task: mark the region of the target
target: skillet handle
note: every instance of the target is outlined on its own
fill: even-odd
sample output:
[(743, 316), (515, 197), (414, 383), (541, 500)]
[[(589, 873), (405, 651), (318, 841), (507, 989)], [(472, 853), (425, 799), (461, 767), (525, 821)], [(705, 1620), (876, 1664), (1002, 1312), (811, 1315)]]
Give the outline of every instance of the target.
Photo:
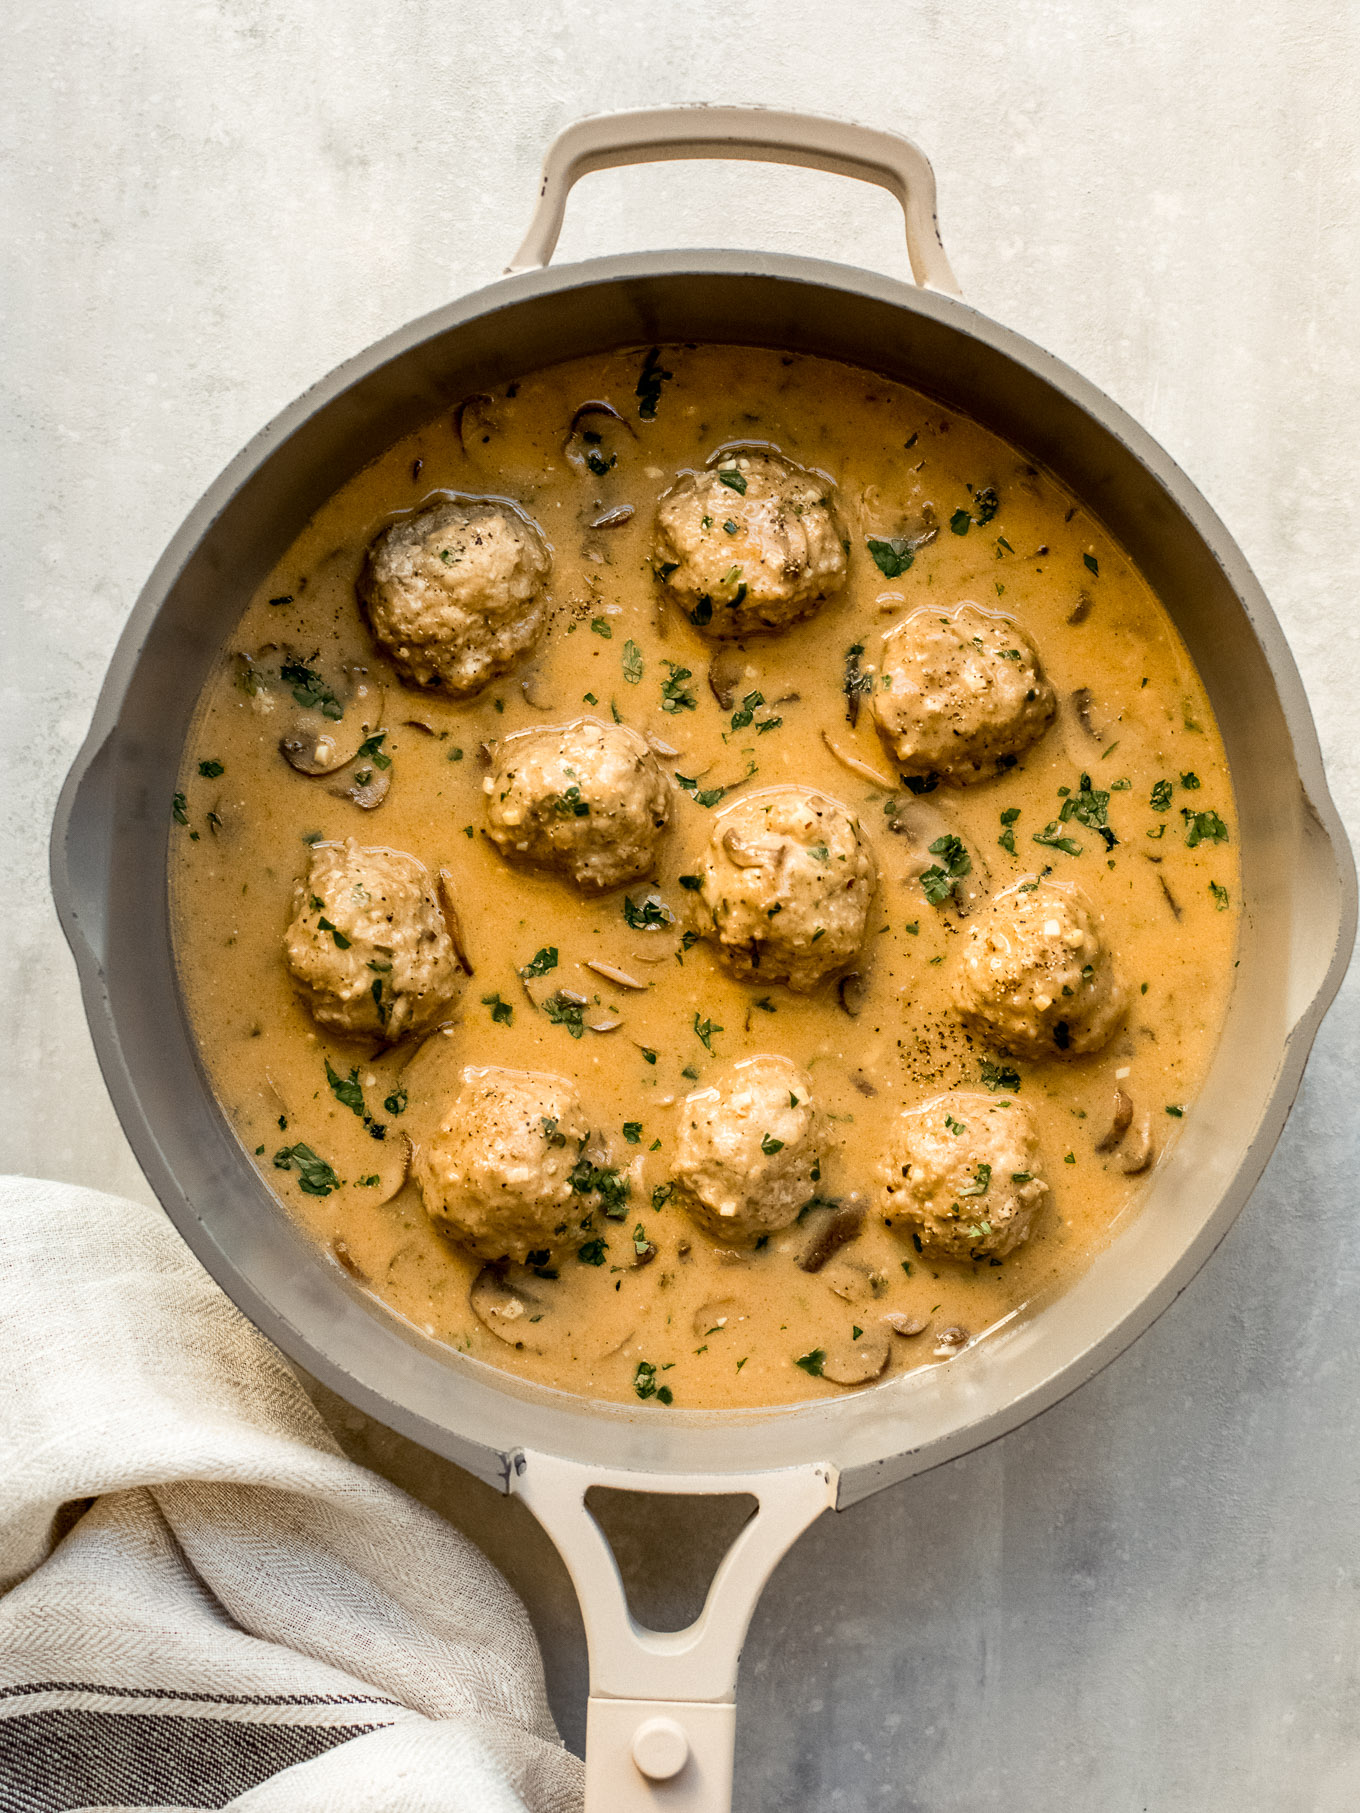
[[(584, 1813), (730, 1813), (735, 1732), (735, 1690), (739, 1657), (754, 1606), (777, 1561), (822, 1511), (835, 1504), (838, 1475), (828, 1463), (746, 1475), (686, 1477), (599, 1468), (530, 1451), (513, 1456), (509, 1488), (526, 1503), (560, 1550), (576, 1589), (586, 1631), (590, 1664)], [(584, 1500), (591, 1486), (686, 1495), (751, 1494), (759, 1505), (718, 1567), (699, 1618), (682, 1632), (654, 1632), (633, 1620), (613, 1550)]]
[(961, 294), (940, 238), (936, 209), (936, 185), (931, 163), (915, 144), (899, 135), (834, 118), (753, 107), (693, 105), (592, 116), (568, 126), (551, 145), (545, 157), (538, 204), (528, 232), (506, 274), (541, 268), (548, 265), (561, 231), (567, 198), (578, 178), (594, 171), (645, 162), (703, 158), (763, 161), (814, 168), (867, 181), (890, 191), (904, 210), (908, 255), (916, 284), (952, 295)]

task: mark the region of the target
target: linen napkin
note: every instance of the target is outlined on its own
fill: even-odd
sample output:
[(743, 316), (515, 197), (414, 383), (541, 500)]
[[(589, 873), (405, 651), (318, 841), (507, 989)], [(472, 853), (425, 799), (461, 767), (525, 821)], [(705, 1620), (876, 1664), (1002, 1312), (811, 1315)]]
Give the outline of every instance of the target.
[(223, 1808), (256, 1813), (574, 1813), (581, 1801), (582, 1764), (562, 1747), (547, 1707), (540, 1656), (522, 1605), (477, 1549), (427, 1508), (342, 1456), (281, 1355), (232, 1307), (157, 1210), (85, 1189), (13, 1177), (0, 1184), (0, 1811)]

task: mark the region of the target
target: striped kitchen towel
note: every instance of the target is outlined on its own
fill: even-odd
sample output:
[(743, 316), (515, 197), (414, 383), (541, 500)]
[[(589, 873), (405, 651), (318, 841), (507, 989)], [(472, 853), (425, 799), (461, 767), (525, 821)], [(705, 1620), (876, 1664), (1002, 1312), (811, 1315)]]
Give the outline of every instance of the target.
[(71, 1186), (3, 1178), (0, 1200), (0, 1813), (222, 1808), (258, 1813), (563, 1813), (580, 1807), (582, 1765), (560, 1745), (546, 1702), (540, 1657), (522, 1605), (476, 1548), (424, 1506), (342, 1456), (280, 1354), (236, 1312), (155, 1209)]

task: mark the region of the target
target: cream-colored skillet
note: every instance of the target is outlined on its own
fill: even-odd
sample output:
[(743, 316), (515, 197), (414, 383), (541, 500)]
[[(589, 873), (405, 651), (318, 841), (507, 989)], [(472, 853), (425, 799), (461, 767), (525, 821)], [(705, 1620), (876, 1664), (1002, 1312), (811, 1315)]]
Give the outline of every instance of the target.
[[(999, 1436), (1073, 1390), (1144, 1330), (1193, 1276), (1238, 1213), (1279, 1136), (1321, 1017), (1338, 986), (1356, 933), (1356, 878), (1296, 669), (1269, 605), (1236, 546), (1197, 490), (1136, 424), (1076, 373), (962, 303), (937, 232), (931, 166), (906, 139), (828, 119), (735, 108), (680, 108), (592, 118), (572, 127), (550, 148), (532, 228), (507, 278), (404, 328), (331, 373), (260, 433), (210, 488), (162, 558), (131, 615), (56, 814), (52, 882), (105, 1078), (126, 1132), (165, 1208), (201, 1260), (247, 1314), (299, 1363), (370, 1414), (526, 1501), (562, 1549), (581, 1600), (591, 1657), (586, 1790), (589, 1813), (721, 1813), (730, 1806), (737, 1662), (753, 1605), (775, 1562), (814, 1518)], [(443, 1348), (381, 1310), (300, 1231), (272, 1196), (214, 1100), (179, 996), (167, 910), (168, 809), (195, 700), (247, 597), (317, 508), (371, 458), (440, 409), (549, 363), (618, 347), (679, 340), (773, 345), (862, 366), (939, 397), (1051, 468), (1130, 552), (1176, 623), (1204, 679), (1224, 736), (1240, 813), (1243, 911), (1239, 964), (1222, 1040), (1194, 1118), (1151, 1179), (1143, 1206), (1074, 1287), (1021, 1313), (947, 1365), (914, 1371), (862, 1392), (767, 1411), (671, 1412), (585, 1401), (523, 1382)], [(633, 254), (548, 270), (571, 184), (588, 171), (652, 158), (761, 158), (828, 169), (883, 185), (902, 203), (914, 285), (811, 259), (727, 251)], [(759, 1505), (719, 1569), (700, 1620), (682, 1633), (650, 1633), (631, 1619), (611, 1551), (583, 1499), (591, 1485), (682, 1494), (750, 1493)]]

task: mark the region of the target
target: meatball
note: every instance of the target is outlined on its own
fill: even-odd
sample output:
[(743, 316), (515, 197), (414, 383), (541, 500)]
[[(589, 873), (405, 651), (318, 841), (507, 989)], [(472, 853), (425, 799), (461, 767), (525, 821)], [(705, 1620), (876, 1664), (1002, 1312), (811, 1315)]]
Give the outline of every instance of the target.
[(453, 944), (425, 867), (413, 856), (389, 849), (364, 847), (352, 840), (315, 845), (307, 873), (295, 883), (292, 917), (285, 935), (285, 957), (304, 1002), (319, 1023), (342, 1032), (394, 1042), (411, 1033), (426, 1031), (443, 1017), (459, 990), (459, 970)]
[(716, 1082), (691, 1092), (681, 1104), (677, 1145), (671, 1174), (676, 1186), (676, 1199), (702, 1230), (723, 1243), (746, 1244), (790, 1224), (816, 1192), (823, 1126), (813, 1101), (811, 1081), (799, 1067), (783, 1056), (756, 1056), (733, 1063)]
[(1003, 891), (968, 923), (955, 980), (955, 1001), (967, 1026), (1008, 1053), (1024, 1058), (1079, 1057), (1103, 1047), (1125, 1010), (1125, 995), (1089, 904), (1076, 888), (1031, 878)]
[(929, 607), (916, 610), (885, 636), (879, 681), (871, 696), (879, 728), (904, 776), (936, 778), (958, 786), (990, 777), (1034, 743), (1053, 721), (1056, 698), (1029, 635), (1013, 622), (966, 603), (948, 615)]
[(830, 481), (791, 462), (763, 451), (739, 449), (721, 453), (705, 471), (684, 473), (660, 501), (655, 522), (653, 560), (659, 578), (696, 625), (713, 638), (731, 638), (781, 630), (810, 614), (845, 583), (847, 564), (846, 550)]
[(495, 772), (485, 781), (488, 834), (503, 854), (563, 872), (582, 888), (603, 890), (645, 875), (655, 866), (659, 842), (670, 818), (671, 787), (645, 741), (631, 729), (584, 717), (565, 726), (537, 728), (505, 738), (497, 747)]
[(720, 814), (699, 867), (694, 920), (702, 935), (715, 941), (721, 956), (738, 977), (761, 982), (785, 982), (795, 992), (808, 992), (853, 963), (861, 947), (877, 877), (872, 851), (853, 816), (837, 801), (812, 789), (790, 786), (750, 795)]
[(512, 504), (504, 500), (455, 497), (385, 529), (371, 545), (357, 586), (374, 635), (405, 680), (463, 697), (476, 693), (488, 680), (508, 670), (538, 640), (544, 621), (543, 587), (551, 568), (551, 554), (539, 529)]
[(962, 1260), (1005, 1256), (1024, 1242), (1049, 1189), (1041, 1176), (1037, 1137), (1029, 1111), (1016, 1101), (954, 1090), (903, 1113), (895, 1121), (879, 1168), (880, 1204), (886, 1224), (919, 1240), (921, 1251), (932, 1256)]
[(502, 1068), (466, 1067), (459, 1091), (448, 1104), (436, 1134), (415, 1153), (414, 1171), (427, 1213), (437, 1228), (485, 1262), (507, 1259), (523, 1264), (530, 1253), (559, 1247), (581, 1218), (573, 1212), (573, 1172), (590, 1131), (572, 1084), (564, 1077)]

